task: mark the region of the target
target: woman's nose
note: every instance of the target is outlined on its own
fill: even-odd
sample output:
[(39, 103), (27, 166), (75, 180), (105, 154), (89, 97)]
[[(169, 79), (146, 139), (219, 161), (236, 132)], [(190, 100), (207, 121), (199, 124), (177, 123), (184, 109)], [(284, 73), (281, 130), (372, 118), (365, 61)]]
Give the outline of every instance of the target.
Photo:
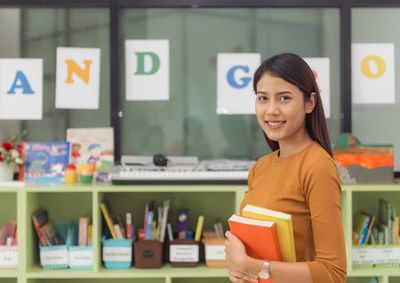
[(267, 116), (275, 116), (279, 115), (279, 107), (277, 103), (271, 102), (269, 105), (269, 106), (266, 112)]

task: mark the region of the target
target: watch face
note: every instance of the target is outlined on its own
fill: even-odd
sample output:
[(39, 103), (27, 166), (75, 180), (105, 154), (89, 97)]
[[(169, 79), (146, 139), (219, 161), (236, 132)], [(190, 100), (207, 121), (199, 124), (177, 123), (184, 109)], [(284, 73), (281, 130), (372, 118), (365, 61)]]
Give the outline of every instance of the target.
[(267, 279), (271, 276), (270, 275), (267, 271), (264, 270), (260, 272), (259, 275), (259, 279)]

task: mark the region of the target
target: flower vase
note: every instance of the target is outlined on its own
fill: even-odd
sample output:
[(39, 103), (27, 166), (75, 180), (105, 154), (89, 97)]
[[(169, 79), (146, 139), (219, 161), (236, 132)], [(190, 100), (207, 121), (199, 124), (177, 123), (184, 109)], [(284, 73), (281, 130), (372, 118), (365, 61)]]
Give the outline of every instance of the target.
[(14, 170), (14, 165), (10, 164), (7, 164), (3, 162), (0, 162), (0, 181), (11, 181), (13, 180)]

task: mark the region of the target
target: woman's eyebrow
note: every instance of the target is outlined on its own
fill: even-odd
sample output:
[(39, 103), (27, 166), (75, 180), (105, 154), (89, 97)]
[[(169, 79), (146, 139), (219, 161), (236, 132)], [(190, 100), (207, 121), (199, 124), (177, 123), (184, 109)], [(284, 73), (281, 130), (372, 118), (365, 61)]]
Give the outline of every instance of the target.
[[(276, 95), (279, 95), (290, 94), (293, 92), (289, 91), (280, 91), (282, 92), (277, 92)], [(266, 91), (257, 91), (257, 94), (261, 94), (266, 95), (269, 93)]]
[(287, 94), (291, 94), (293, 92), (289, 91), (283, 91), (281, 92), (276, 93), (279, 95)]

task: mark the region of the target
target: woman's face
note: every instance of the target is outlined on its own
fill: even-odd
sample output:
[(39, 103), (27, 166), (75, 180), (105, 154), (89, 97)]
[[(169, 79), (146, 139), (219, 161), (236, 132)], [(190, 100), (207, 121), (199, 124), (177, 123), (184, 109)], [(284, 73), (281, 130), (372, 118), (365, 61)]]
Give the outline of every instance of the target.
[(269, 139), (279, 142), (292, 141), (300, 141), (307, 133), (305, 130), (305, 117), (306, 113), (311, 113), (314, 107), (315, 96), (313, 94), (310, 101), (304, 102), (303, 94), (299, 88), (292, 84), (278, 77), (265, 73), (257, 83), (256, 104), (256, 113), (257, 119), (262, 129)]

